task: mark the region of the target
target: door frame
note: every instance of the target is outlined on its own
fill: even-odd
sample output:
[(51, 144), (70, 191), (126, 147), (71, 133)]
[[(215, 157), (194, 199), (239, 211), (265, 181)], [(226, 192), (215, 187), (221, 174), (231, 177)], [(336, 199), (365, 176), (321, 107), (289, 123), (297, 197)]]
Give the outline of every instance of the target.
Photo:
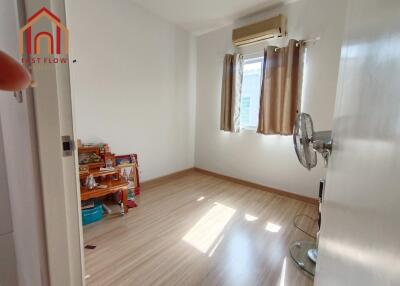
[[(36, 87), (27, 89), (27, 97), (31, 97), (29, 108), (34, 115), (36, 134), (41, 187), (42, 192), (46, 247), (47, 251), (49, 280), (49, 285), (77, 285), (85, 285), (84, 276), (84, 265), (83, 236), (81, 220), (78, 168), (76, 150), (68, 157), (63, 157), (61, 136), (68, 135), (74, 140), (74, 123), (72, 115), (72, 109), (69, 73), (69, 63), (60, 65), (48, 64), (44, 70), (34, 65), (30, 66), (33, 79), (36, 83)], [(20, 25), (22, 26), (26, 23), (26, 19), (31, 16), (41, 8), (46, 7), (60, 18), (62, 23), (66, 23), (65, 8), (65, 2), (56, 0), (17, 0), (19, 19), (24, 18)]]

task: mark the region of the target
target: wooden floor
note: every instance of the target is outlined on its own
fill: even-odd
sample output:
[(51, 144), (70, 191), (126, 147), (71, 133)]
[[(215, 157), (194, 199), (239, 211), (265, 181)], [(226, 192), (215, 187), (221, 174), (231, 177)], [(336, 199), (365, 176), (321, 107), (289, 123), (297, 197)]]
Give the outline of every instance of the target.
[(98, 246), (93, 250), (85, 249), (86, 285), (208, 285), (239, 285), (243, 286), (264, 285), (292, 286), (313, 285), (312, 279), (302, 273), (292, 262), (288, 250), (290, 243), (296, 240), (310, 240), (307, 236), (293, 226), (293, 216), (302, 213), (317, 217), (317, 207), (304, 202), (251, 188), (218, 178), (193, 171), (185, 176), (143, 191), (139, 201), (139, 208), (131, 209), (125, 217), (114, 217), (84, 228), (85, 245), (90, 244)]

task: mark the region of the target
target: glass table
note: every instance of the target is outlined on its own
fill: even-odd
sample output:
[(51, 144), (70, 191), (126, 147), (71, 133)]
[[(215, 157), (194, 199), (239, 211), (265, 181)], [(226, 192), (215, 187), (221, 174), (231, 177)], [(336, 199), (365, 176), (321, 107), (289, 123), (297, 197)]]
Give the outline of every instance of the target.
[(297, 266), (299, 267), (307, 273), (313, 276), (315, 275), (315, 269), (316, 265), (308, 256), (308, 251), (311, 249), (316, 249), (317, 247), (315, 242), (313, 241), (295, 241), (289, 248), (291, 257)]

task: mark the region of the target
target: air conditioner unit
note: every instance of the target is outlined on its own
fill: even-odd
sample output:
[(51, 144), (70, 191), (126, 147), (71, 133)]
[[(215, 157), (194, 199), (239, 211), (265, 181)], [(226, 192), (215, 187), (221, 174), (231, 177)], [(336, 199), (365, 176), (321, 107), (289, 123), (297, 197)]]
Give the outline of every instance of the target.
[(232, 39), (234, 44), (238, 46), (245, 45), (264, 40), (271, 38), (285, 35), (285, 25), (286, 23), (284, 15), (278, 15), (278, 16), (259, 22), (242, 27), (233, 30)]

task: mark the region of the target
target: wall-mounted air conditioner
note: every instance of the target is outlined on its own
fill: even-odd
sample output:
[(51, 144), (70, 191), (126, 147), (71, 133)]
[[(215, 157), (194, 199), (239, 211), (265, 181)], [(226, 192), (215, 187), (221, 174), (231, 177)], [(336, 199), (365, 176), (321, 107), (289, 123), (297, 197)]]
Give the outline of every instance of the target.
[(233, 30), (232, 39), (234, 44), (238, 46), (245, 45), (264, 40), (271, 38), (285, 35), (285, 29), (286, 23), (284, 15), (278, 15), (278, 16), (259, 22), (238, 28)]

